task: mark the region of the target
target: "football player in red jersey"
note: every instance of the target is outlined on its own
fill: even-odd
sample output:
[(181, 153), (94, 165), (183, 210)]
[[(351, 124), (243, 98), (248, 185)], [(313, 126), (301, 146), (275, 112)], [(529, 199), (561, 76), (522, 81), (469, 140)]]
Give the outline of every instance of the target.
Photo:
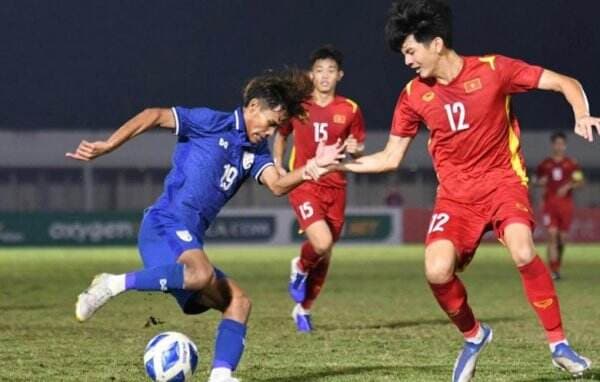
[(391, 171), (399, 166), (421, 123), (427, 127), (430, 136), (428, 150), (432, 157), (439, 182), (435, 206), (426, 239), (425, 260), (425, 274), (436, 300), (466, 339), (454, 366), (453, 381), (469, 381), (473, 377), (478, 356), (492, 337), (492, 329), (476, 319), (468, 303), (466, 289), (455, 273), (469, 263), (486, 231), (493, 230), (506, 247), (519, 271), (526, 295), (546, 333), (553, 363), (573, 375), (579, 375), (590, 368), (591, 362), (574, 351), (565, 339), (557, 295), (549, 272), (537, 254), (532, 239), (534, 220), (528, 196), (527, 179), (519, 142), (519, 125), (510, 108), (510, 95), (534, 89), (550, 90), (562, 93), (571, 106), (574, 114), (576, 134), (592, 142), (594, 128), (600, 133), (600, 119), (591, 117), (584, 92), (579, 82), (574, 79), (525, 62), (498, 55), (475, 57), (460, 56), (452, 47), (451, 9), (443, 0), (396, 0), (392, 5), (386, 27), (386, 36), (392, 49), (404, 55), (405, 64), (417, 74), (400, 94), (395, 110), (389, 139), (384, 150), (337, 167), (342, 170), (360, 173)]
[[(296, 303), (292, 315), (299, 332), (310, 332), (312, 328), (310, 309), (318, 296), (325, 281), (329, 267), (333, 244), (339, 239), (344, 222), (346, 198), (346, 180), (344, 172), (332, 172), (315, 181), (307, 182), (289, 195), (289, 201), (297, 217), (300, 229), (305, 233), (307, 239), (301, 246), (300, 256), (292, 260), (290, 282), (288, 288), (291, 297)], [(280, 128), (275, 136), (273, 154), (276, 166), (282, 174), (286, 172), (282, 164), (288, 136), (293, 134), (293, 147), (290, 157), (289, 170), (293, 169), (304, 164), (307, 160), (314, 157), (319, 141), (334, 142), (340, 140), (344, 142), (347, 153), (356, 158), (360, 156), (364, 147), (365, 131), (363, 117), (360, 109), (354, 101), (336, 94), (336, 86), (343, 76), (343, 54), (333, 46), (325, 45), (312, 53), (309, 60), (310, 66), (310, 76), (314, 85), (313, 98), (304, 104), (308, 115), (306, 119), (292, 119), (288, 125)]]
[(548, 261), (553, 279), (560, 280), (560, 269), (566, 242), (566, 238), (571, 225), (574, 207), (572, 190), (582, 186), (584, 179), (581, 169), (576, 161), (566, 155), (567, 141), (564, 133), (558, 132), (551, 135), (552, 152), (551, 156), (543, 160), (537, 168), (537, 183), (545, 188), (543, 210), (543, 222), (548, 232), (548, 244), (547, 251)]

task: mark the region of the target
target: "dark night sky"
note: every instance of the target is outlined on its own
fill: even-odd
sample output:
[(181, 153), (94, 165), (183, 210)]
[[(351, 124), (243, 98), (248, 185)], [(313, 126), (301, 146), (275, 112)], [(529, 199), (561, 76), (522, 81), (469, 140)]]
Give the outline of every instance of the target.
[[(113, 128), (146, 106), (201, 105), (228, 110), (239, 104), (240, 89), (247, 78), (267, 68), (281, 67), (285, 64), (304, 66), (307, 54), (322, 43), (335, 43), (346, 55), (346, 77), (339, 91), (360, 102), (371, 129), (388, 129), (394, 103), (399, 92), (412, 75), (404, 66), (402, 57), (389, 51), (384, 41), (383, 27), (390, 0), (214, 0), (208, 1), (106, 0), (74, 1), (3, 0), (0, 12), (2, 43), (0, 53), (2, 89), (0, 93), (0, 128), (49, 129)], [(453, 0), (455, 48), (462, 54), (500, 53), (520, 58), (579, 78), (585, 86), (595, 115), (600, 112), (600, 83), (599, 65), (600, 27), (598, 20), (600, 0)], [(571, 112), (559, 95), (537, 94), (517, 96), (517, 107), (524, 129), (571, 127)]]

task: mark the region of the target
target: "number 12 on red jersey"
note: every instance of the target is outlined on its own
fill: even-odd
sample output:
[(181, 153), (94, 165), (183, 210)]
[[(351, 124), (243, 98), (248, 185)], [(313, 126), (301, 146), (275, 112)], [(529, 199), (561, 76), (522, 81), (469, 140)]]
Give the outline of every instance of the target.
[[(468, 129), (471, 126), (467, 123), (465, 123), (465, 119), (466, 111), (464, 104), (461, 102), (455, 102), (453, 103), (444, 105), (451, 129), (451, 130), (455, 132)], [(456, 120), (455, 118), (459, 118)]]

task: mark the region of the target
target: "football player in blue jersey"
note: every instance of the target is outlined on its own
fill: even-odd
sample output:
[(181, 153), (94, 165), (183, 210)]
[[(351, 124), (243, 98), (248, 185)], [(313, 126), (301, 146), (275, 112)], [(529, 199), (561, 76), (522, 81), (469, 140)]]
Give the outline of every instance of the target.
[(282, 177), (274, 167), (267, 140), (281, 124), (293, 117), (301, 117), (305, 112), (301, 103), (311, 97), (312, 82), (302, 73), (293, 69), (280, 72), (268, 72), (249, 81), (243, 92), (243, 106), (232, 112), (221, 112), (205, 108), (149, 108), (130, 119), (105, 141), (90, 142), (82, 141), (74, 152), (65, 154), (70, 158), (87, 161), (111, 152), (132, 138), (154, 127), (172, 128), (178, 137), (172, 160), (172, 168), (166, 178), (164, 192), (152, 206), (146, 210), (140, 227), (138, 246), (144, 267), (140, 270), (118, 275), (104, 273), (96, 276), (87, 290), (79, 295), (76, 306), (76, 318), (82, 322), (87, 320), (110, 299), (128, 290), (149, 291), (161, 291), (173, 294), (185, 314), (198, 314), (212, 308), (221, 311), (223, 315), (216, 337), (215, 353), (209, 382), (236, 382), (232, 375), (242, 356), (251, 302), (237, 283), (211, 264), (203, 248), (203, 235), (219, 211), (236, 192), (244, 181), (251, 176), (271, 190), (275, 196), (284, 195), (304, 180), (317, 178), (327, 171), (324, 167), (338, 162), (343, 156), (343, 144), (328, 145), (321, 144), (316, 156), (305, 166)]

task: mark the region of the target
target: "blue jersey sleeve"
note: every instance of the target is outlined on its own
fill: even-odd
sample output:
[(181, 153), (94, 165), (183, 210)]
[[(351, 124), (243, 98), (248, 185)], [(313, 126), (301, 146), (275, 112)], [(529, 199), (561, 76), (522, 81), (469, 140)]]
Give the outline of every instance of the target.
[(257, 149), (255, 153), (255, 159), (252, 167), (250, 171), (252, 176), (260, 183), (260, 177), (263, 171), (268, 167), (274, 165), (267, 141), (263, 141)]
[(213, 110), (206, 108), (195, 108), (173, 107), (172, 109), (175, 119), (175, 134), (179, 136), (200, 137), (211, 131), (214, 127), (216, 114)]

